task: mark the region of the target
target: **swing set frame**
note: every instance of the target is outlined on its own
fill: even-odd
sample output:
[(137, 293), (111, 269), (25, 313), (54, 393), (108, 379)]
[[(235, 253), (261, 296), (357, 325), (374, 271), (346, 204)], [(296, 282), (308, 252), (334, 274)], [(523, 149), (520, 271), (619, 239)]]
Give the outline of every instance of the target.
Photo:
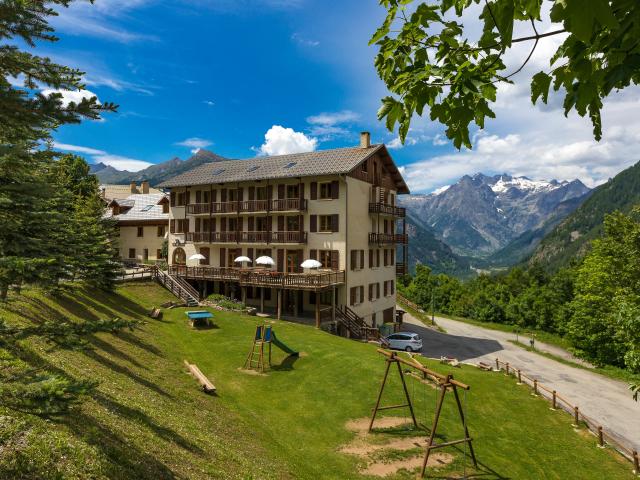
[[(452, 374), (444, 375), (429, 369), (413, 358), (409, 360), (399, 357), (396, 352), (378, 348), (379, 353), (385, 356), (386, 368), (371, 418), (368, 431), (372, 431), (378, 411), (402, 408), (408, 408), (415, 428), (420, 428), (416, 419), (413, 406), (404, 377), (401, 365), (405, 365), (421, 373), (415, 377), (418, 381), (434, 383), (439, 391), (435, 409), (435, 413), (426, 448), (419, 478), (424, 478), (430, 454), (432, 450), (464, 443), (468, 445), (473, 464), (477, 469), (477, 462), (473, 447), (472, 440), (467, 426), (464, 412), (458, 391), (458, 387), (467, 392), (471, 387), (454, 379)], [(453, 392), (461, 422), (464, 430), (464, 438), (437, 444), (434, 441), (445, 397), (447, 392)], [(403, 388), (406, 403), (395, 405), (381, 406), (381, 400), (392, 365), (396, 364)]]

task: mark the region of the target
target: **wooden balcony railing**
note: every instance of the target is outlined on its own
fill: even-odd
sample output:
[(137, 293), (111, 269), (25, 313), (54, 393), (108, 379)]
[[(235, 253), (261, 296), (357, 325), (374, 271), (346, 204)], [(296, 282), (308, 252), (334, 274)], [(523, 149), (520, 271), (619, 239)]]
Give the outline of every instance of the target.
[(405, 234), (399, 234), (377, 233), (369, 233), (369, 244), (387, 245), (400, 244), (408, 244), (408, 236)]
[(241, 285), (277, 288), (286, 288), (304, 290), (321, 290), (333, 286), (345, 284), (345, 271), (339, 271), (304, 273), (288, 273), (269, 270), (260, 270), (203, 266), (193, 267), (181, 265), (170, 265), (169, 274), (188, 279), (230, 281), (237, 282)]
[(380, 203), (369, 203), (369, 213), (378, 213), (386, 215), (391, 215), (397, 217), (405, 217), (406, 213), (406, 209), (403, 207), (399, 207), (391, 205)]
[(245, 213), (265, 212), (270, 211), (278, 212), (291, 211), (306, 211), (307, 207), (307, 199), (291, 198), (293, 199), (257, 200), (235, 201), (225, 202), (203, 203), (196, 203), (187, 205), (187, 214), (191, 215), (214, 214)]
[(408, 273), (407, 266), (405, 263), (399, 262), (401, 263), (396, 263), (396, 276), (403, 276), (407, 274)]
[(186, 233), (186, 241), (197, 243), (258, 243), (262, 244), (283, 243), (299, 244), (303, 243), (307, 243), (307, 232), (293, 231), (295, 232), (281, 231), (270, 232), (262, 231), (242, 231), (240, 232), (190, 232)]

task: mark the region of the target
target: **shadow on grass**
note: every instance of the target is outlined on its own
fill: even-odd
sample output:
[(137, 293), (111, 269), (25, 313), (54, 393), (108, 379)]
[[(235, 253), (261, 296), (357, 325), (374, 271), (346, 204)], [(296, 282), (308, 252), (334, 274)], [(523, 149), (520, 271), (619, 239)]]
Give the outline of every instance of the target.
[(99, 404), (109, 410), (127, 418), (127, 419), (151, 430), (159, 437), (168, 442), (170, 442), (192, 453), (203, 454), (203, 450), (195, 444), (181, 435), (169, 428), (158, 424), (155, 420), (142, 411), (138, 409), (124, 405), (109, 397), (99, 393), (91, 395)]
[(122, 331), (117, 334), (118, 338), (132, 345), (148, 352), (157, 356), (163, 356), (162, 351), (155, 346), (143, 340), (133, 333), (126, 331)]
[(176, 477), (169, 467), (165, 465), (149, 452), (137, 448), (131, 443), (103, 425), (95, 418), (81, 412), (74, 412), (74, 414), (66, 417), (59, 422), (71, 430), (76, 437), (81, 439), (87, 443), (96, 446), (107, 458), (105, 465), (105, 478), (112, 478), (159, 479), (175, 479)]
[(160, 387), (151, 381), (146, 379), (123, 366), (118, 364), (102, 355), (98, 352), (94, 350), (83, 351), (86, 356), (108, 368), (118, 373), (126, 376), (137, 383), (167, 398), (173, 398), (173, 396), (166, 392)]
[[(143, 369), (148, 370), (147, 366), (140, 363), (137, 359), (126, 353), (120, 350), (110, 343), (103, 340), (96, 336), (92, 336), (89, 341), (94, 347), (99, 349), (107, 353), (112, 356), (120, 359), (132, 364), (139, 368)], [(114, 337), (118, 337), (121, 335), (114, 335)]]
[(290, 371), (294, 369), (294, 365), (299, 358), (299, 355), (289, 355), (283, 359), (279, 365), (271, 365), (271, 369), (275, 371)]

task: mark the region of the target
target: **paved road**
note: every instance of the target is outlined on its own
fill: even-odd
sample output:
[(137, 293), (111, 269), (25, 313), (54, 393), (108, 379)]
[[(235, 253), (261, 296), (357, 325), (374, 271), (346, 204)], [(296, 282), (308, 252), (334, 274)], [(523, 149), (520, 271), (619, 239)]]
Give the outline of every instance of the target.
[[(430, 357), (452, 356), (462, 362), (475, 363), (481, 361), (495, 365), (496, 358), (513, 365), (566, 398), (588, 416), (599, 422), (609, 431), (616, 434), (625, 443), (640, 450), (640, 402), (634, 402), (626, 384), (580, 368), (572, 367), (524, 349), (509, 342), (515, 338), (514, 334), (496, 331), (444, 318), (436, 317), (436, 323), (448, 333), (442, 333), (430, 328), (425, 327), (423, 323), (407, 313), (404, 318), (404, 329), (418, 333), (423, 340), (423, 355)], [(536, 341), (536, 346), (550, 350), (555, 354), (570, 357), (569, 353), (559, 348), (546, 345), (539, 345)]]

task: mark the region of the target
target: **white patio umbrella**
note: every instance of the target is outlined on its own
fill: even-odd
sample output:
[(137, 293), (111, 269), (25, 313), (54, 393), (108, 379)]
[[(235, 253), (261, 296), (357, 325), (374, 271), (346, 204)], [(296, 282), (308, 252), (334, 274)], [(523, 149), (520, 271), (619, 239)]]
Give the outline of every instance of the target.
[(275, 265), (275, 262), (271, 257), (267, 256), (261, 256), (255, 260), (255, 263), (259, 265), (267, 265), (271, 266)]
[(299, 265), (303, 268), (313, 269), (322, 267), (322, 263), (314, 259), (308, 259), (304, 261), (303, 261), (301, 265)]
[(187, 259), (192, 260), (205, 260), (206, 258), (205, 256), (199, 253), (197, 253), (192, 255)]
[(234, 259), (234, 263), (242, 263), (244, 267), (244, 263), (249, 262), (249, 263), (253, 261), (248, 257), (246, 256), (240, 256)]

